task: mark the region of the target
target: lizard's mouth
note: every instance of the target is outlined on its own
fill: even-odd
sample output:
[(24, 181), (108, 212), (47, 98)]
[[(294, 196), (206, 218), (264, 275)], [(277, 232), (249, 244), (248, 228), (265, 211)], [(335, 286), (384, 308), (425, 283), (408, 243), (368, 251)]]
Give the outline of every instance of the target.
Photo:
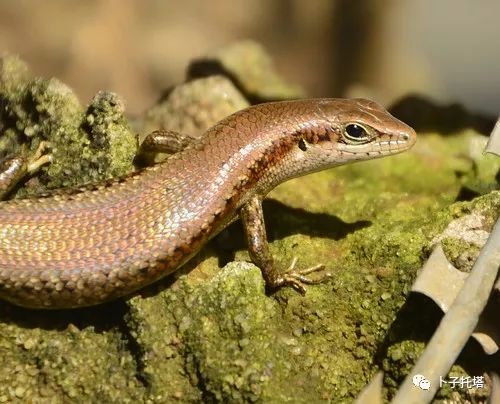
[(338, 150), (339, 152), (355, 159), (364, 159), (375, 158), (400, 153), (407, 150), (413, 146), (416, 140), (416, 135), (407, 133), (391, 135), (386, 135), (379, 139), (363, 144), (354, 145), (350, 144), (338, 144)]
[(378, 152), (384, 154), (389, 154), (401, 152), (407, 150), (412, 147), (415, 142), (415, 137), (409, 136), (411, 135), (404, 134), (391, 139), (381, 140), (372, 144), (372, 148), (374, 152)]

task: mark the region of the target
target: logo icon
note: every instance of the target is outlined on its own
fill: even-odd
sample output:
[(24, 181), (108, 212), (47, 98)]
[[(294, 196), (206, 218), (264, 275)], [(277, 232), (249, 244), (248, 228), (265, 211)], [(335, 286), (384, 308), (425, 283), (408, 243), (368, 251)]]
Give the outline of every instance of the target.
[(423, 390), (429, 390), (430, 388), (430, 381), (420, 374), (416, 374), (418, 375), (413, 376), (412, 381), (415, 386), (420, 388)]

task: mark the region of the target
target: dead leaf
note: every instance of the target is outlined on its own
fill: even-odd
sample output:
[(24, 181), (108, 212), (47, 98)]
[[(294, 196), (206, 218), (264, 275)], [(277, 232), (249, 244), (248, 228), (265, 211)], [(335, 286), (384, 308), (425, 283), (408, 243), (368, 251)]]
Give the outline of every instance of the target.
[(421, 293), (429, 297), (446, 313), (463, 285), (468, 274), (457, 270), (447, 259), (440, 244), (438, 244), (425, 264), (414, 283), (411, 290), (415, 292)]
[[(411, 289), (414, 292), (422, 293), (430, 298), (446, 313), (458, 294), (462, 287), (468, 274), (458, 270), (448, 261), (440, 244), (438, 244), (433, 251), (431, 255), (419, 273)], [(500, 333), (499, 324), (496, 318), (492, 313), (498, 313), (498, 308), (494, 310), (495, 300), (490, 298), (490, 303), (485, 309), (481, 315), (477, 326), (472, 336), (479, 342), (486, 354), (490, 355), (495, 353), (499, 350), (500, 338)]]
[(383, 372), (379, 371), (372, 379), (368, 385), (364, 387), (356, 399), (355, 404), (382, 404), (383, 400), (382, 399), (382, 392)]

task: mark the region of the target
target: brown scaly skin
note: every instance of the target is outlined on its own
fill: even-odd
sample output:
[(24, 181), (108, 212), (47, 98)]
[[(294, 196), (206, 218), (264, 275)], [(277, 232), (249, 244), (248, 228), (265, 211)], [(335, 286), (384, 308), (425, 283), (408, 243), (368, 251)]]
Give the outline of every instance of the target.
[(239, 216), (243, 219), (252, 260), (260, 267), (269, 289), (291, 284), (300, 291), (305, 290), (301, 283), (312, 283), (306, 275), (317, 268), (280, 274), (274, 266), (265, 237), (261, 201), (268, 192), (280, 183), (291, 178), (353, 161), (370, 159), (398, 153), (410, 148), (416, 140), (415, 132), (373, 102), (365, 100), (314, 99), (261, 104), (233, 114), (209, 129), (200, 141), (187, 147), (180, 141), (181, 151), (162, 163), (122, 180), (88, 189), (79, 193), (55, 195), (45, 198), (0, 202), (0, 297), (20, 306), (36, 308), (67, 308), (94, 305), (131, 293), (174, 271), (191, 257), (211, 238)]

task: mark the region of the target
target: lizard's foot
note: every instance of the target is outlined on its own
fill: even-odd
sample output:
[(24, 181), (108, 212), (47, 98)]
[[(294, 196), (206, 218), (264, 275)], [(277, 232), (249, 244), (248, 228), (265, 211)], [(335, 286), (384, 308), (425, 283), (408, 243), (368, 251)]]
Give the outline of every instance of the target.
[(45, 141), (41, 141), (34, 153), (29, 159), (26, 166), (27, 173), (32, 174), (38, 170), (42, 166), (49, 163), (53, 160), (53, 156), (49, 153), (45, 153), (50, 146), (49, 142)]
[(22, 181), (26, 176), (35, 173), (43, 165), (52, 161), (52, 156), (49, 154), (44, 154), (48, 146), (48, 142), (41, 142), (36, 151), (29, 156), (22, 155), (9, 159), (2, 164), (0, 170), (0, 200), (4, 199), (20, 181)]
[(279, 276), (276, 282), (276, 287), (286, 286), (290, 286), (303, 295), (306, 293), (306, 288), (304, 285), (318, 284), (325, 281), (333, 275), (328, 272), (323, 273), (319, 278), (311, 278), (306, 275), (316, 272), (323, 271), (325, 267), (322, 263), (302, 270), (294, 270), (298, 259), (294, 257), (287, 271)]

